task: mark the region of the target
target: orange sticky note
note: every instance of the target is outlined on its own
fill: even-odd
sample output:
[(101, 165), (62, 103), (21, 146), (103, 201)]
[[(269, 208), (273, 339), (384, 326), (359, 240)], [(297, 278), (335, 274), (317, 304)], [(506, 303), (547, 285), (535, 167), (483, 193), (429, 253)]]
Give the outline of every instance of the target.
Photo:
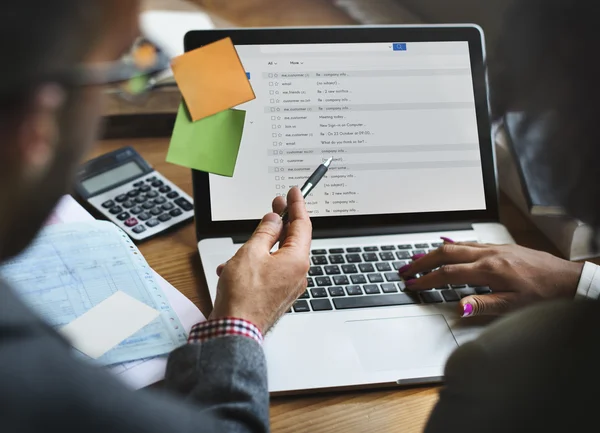
[(187, 106), (193, 121), (199, 120), (255, 99), (255, 95), (236, 50), (230, 38), (228, 37), (184, 54), (173, 59), (172, 66), (173, 74)]

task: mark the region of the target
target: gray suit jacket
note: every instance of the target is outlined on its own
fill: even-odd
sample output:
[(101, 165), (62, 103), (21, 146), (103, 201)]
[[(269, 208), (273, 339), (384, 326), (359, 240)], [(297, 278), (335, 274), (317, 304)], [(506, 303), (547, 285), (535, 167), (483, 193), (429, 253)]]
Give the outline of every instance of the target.
[(265, 359), (260, 345), (247, 337), (224, 337), (201, 344), (183, 346), (170, 355), (165, 383), (168, 392), (145, 391), (132, 392), (106, 372), (74, 358), (66, 341), (24, 306), (7, 286), (0, 283), (0, 433), (60, 432), (65, 433), (115, 433), (246, 432), (264, 432), (269, 430), (269, 400)]

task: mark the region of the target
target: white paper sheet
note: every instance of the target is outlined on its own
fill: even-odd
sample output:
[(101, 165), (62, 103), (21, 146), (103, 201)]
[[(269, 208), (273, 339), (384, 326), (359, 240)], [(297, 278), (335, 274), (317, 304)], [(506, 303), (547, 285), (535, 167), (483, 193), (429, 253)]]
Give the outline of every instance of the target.
[(74, 348), (94, 359), (98, 359), (119, 344), (133, 335), (158, 317), (160, 313), (154, 309), (121, 291), (120, 290), (59, 330), (62, 335), (69, 341)]

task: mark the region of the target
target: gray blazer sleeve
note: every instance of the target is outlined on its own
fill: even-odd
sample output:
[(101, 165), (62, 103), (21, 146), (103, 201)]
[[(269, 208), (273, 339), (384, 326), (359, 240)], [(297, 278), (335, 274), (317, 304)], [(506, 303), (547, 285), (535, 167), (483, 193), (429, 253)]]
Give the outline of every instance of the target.
[(259, 344), (250, 338), (241, 336), (228, 336), (214, 339), (204, 343), (183, 346), (170, 355), (165, 382), (167, 389), (185, 396), (186, 400), (200, 407), (209, 408), (213, 417), (219, 420), (221, 431), (236, 432), (261, 432), (269, 430), (269, 399), (266, 362), (263, 351)]
[[(600, 303), (593, 301), (570, 302), (548, 303), (531, 308), (498, 321), (482, 334), (478, 339), (459, 348), (448, 361), (445, 373), (445, 384), (427, 425), (425, 433), (474, 432), (485, 433), (598, 431), (597, 412), (597, 391), (600, 380), (594, 369), (600, 364)], [(587, 425), (592, 426), (591, 430), (580, 428)]]
[(250, 338), (234, 336), (218, 338), (202, 344), (184, 346), (170, 355), (166, 384), (168, 391), (131, 391), (103, 370), (74, 358), (67, 344), (48, 327), (40, 323), (3, 323), (0, 319), (0, 430), (4, 433), (37, 433), (43, 431), (69, 433), (132, 433), (269, 432), (269, 401), (265, 360), (261, 346)]

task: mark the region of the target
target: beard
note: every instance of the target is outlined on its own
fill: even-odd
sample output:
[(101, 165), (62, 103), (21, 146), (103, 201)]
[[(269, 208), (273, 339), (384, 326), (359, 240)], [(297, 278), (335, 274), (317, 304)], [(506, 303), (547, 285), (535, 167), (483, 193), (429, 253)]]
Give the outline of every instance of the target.
[(95, 138), (99, 124), (100, 92), (78, 89), (71, 89), (58, 120), (60, 137), (55, 146), (55, 155), (44, 175), (37, 179), (35, 184), (23, 191), (19, 188), (20, 194), (12, 205), (12, 210), (3, 210), (9, 212), (9, 226), (15, 229), (8, 230), (0, 244), (0, 262), (19, 254), (34, 240), (62, 196), (71, 192), (78, 166)]

